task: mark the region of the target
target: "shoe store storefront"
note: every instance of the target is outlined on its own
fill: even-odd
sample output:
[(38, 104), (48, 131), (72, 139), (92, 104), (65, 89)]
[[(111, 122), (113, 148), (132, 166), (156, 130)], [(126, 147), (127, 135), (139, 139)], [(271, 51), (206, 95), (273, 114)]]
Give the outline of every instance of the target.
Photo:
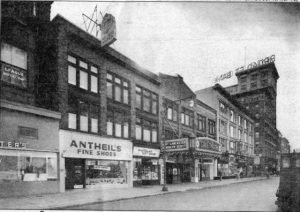
[(60, 132), (61, 167), (65, 167), (64, 172), (65, 172), (64, 177), (65, 181), (63, 186), (67, 189), (85, 188), (108, 187), (128, 187), (132, 186), (132, 172), (131, 168), (132, 154), (132, 143), (128, 140), (104, 137), (71, 131), (60, 130)]

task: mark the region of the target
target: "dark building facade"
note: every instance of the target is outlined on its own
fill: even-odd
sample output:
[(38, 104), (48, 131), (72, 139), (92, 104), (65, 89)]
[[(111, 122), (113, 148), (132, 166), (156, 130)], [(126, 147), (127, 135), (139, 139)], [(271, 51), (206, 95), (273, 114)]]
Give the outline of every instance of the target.
[(255, 116), (255, 153), (259, 158), (259, 165), (265, 168), (266, 167), (273, 168), (278, 165), (277, 158), (280, 143), (279, 140), (278, 131), (276, 125), (277, 121), (276, 116), (276, 107), (277, 85), (277, 81), (279, 77), (275, 64), (273, 62), (253, 68), (237, 72), (236, 74), (238, 81), (237, 85), (226, 88), (249, 112)]
[(60, 180), (58, 163), (59, 159), (59, 141), (58, 133), (60, 113), (39, 107), (37, 101), (37, 77), (41, 67), (40, 66), (41, 59), (38, 55), (42, 48), (41, 42), (44, 30), (50, 21), (50, 10), (51, 2), (15, 2), (1, 1), (1, 41), (0, 104), (0, 184), (1, 190), (0, 197), (37, 194), (58, 192)]
[(140, 67), (128, 58), (111, 48), (101, 46), (101, 41), (76, 26), (58, 14), (51, 22), (46, 49), (48, 53), (44, 68), (39, 77), (39, 103), (52, 109), (60, 111), (62, 115), (59, 132), (61, 157), (60, 162), (60, 173), (62, 180), (60, 189), (86, 188), (116, 186), (123, 186), (127, 187), (145, 184), (158, 184), (160, 172), (158, 161), (160, 154), (160, 147), (159, 142), (160, 138), (159, 89), (160, 84), (156, 75)]
[(180, 75), (172, 76), (160, 73), (159, 76), (161, 83), (161, 88), (162, 104), (160, 108), (162, 115), (162, 146), (163, 156), (166, 160), (166, 166), (164, 170), (166, 173), (166, 183), (170, 184), (186, 182), (198, 182), (204, 180), (213, 180), (217, 175), (217, 159), (220, 157), (219, 144), (216, 139), (216, 124), (217, 114), (215, 110), (196, 98), (195, 94), (185, 83)]

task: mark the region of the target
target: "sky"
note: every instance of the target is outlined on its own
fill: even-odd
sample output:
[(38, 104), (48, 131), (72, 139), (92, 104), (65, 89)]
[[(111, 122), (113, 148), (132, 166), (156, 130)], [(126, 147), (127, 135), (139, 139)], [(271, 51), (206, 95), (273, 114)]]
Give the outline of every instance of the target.
[[(239, 67), (275, 54), (275, 64), (280, 77), (277, 86), (277, 128), (290, 142), (292, 149), (300, 148), (300, 98), (300, 65), (296, 62), (300, 60), (300, 4), (294, 3), (262, 3), (234, 2), (54, 2), (52, 6), (51, 17), (55, 17), (58, 13), (81, 28), (86, 29), (83, 19), (82, 13), (91, 16), (97, 4), (98, 13), (100, 9), (102, 14), (109, 13), (115, 17), (117, 28), (117, 41), (110, 46), (150, 71), (158, 74), (159, 72), (172, 75), (180, 74), (193, 91), (214, 85), (214, 78), (221, 74), (234, 70)], [(226, 87), (237, 83), (236, 76), (220, 82), (222, 86)]]

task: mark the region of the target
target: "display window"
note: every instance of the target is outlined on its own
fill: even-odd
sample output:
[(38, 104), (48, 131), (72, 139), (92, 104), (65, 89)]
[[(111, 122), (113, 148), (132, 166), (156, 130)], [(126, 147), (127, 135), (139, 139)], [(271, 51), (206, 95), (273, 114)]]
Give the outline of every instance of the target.
[(36, 152), (22, 151), (4, 150), (6, 151), (0, 151), (0, 182), (7, 182), (30, 181), (40, 181), (57, 180), (57, 153)]
[(86, 185), (89, 186), (105, 185), (126, 184), (128, 183), (127, 175), (128, 171), (128, 162), (126, 161), (119, 161), (97, 160), (86, 160)]
[(134, 165), (133, 172), (133, 179), (134, 181), (147, 180), (158, 180), (158, 169), (159, 171), (158, 164), (158, 160), (156, 159), (147, 159), (137, 158), (133, 158)]

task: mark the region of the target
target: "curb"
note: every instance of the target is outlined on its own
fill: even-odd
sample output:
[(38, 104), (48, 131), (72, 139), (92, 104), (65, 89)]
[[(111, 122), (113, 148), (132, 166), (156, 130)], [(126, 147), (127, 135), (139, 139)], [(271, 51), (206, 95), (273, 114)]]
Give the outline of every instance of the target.
[(147, 197), (156, 196), (165, 195), (173, 193), (179, 193), (183, 192), (200, 190), (216, 188), (217, 187), (225, 187), (234, 184), (246, 183), (263, 180), (265, 180), (268, 178), (259, 178), (261, 179), (257, 179), (246, 181), (234, 181), (234, 182), (222, 185), (218, 185), (203, 187), (193, 188), (184, 190), (176, 191), (170, 191), (162, 193), (157, 193), (144, 195), (131, 197), (127, 197), (110, 200), (104, 200), (102, 201), (100, 200), (87, 203), (72, 205), (66, 206), (45, 208), (45, 209), (56, 210), (62, 210), (66, 209), (70, 207), (75, 207), (89, 205), (95, 204), (99, 204), (113, 202), (125, 200), (142, 198)]

